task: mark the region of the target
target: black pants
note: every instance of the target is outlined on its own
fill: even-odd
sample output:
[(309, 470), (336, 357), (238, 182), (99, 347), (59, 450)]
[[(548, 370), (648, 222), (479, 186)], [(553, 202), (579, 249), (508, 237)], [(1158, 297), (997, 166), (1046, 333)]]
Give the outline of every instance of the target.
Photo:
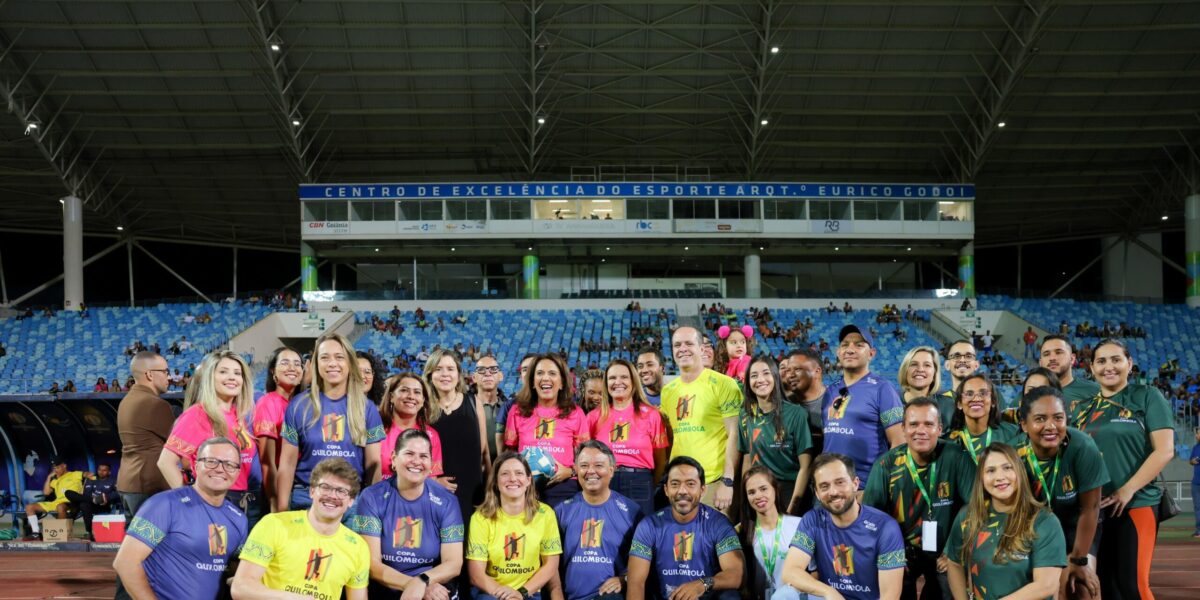
[(1150, 563), (1155, 547), (1158, 526), (1156, 505), (1125, 510), (1120, 517), (1107, 516), (1104, 520), (1097, 561), (1097, 574), (1100, 580), (1101, 596), (1104, 600), (1149, 600), (1153, 598), (1149, 583)]
[(923, 575), (925, 579), (919, 600), (949, 600), (953, 597), (950, 592), (947, 575), (937, 571), (937, 553), (921, 551), (907, 546), (906, 551), (907, 564), (904, 573), (901, 595), (901, 600), (918, 600), (917, 581)]
[(72, 491), (66, 491), (65, 495), (70, 502), (72, 506), (77, 507), (83, 519), (86, 532), (91, 535), (94, 516), (110, 509), (110, 504), (94, 504), (90, 496), (86, 497), (79, 493)]

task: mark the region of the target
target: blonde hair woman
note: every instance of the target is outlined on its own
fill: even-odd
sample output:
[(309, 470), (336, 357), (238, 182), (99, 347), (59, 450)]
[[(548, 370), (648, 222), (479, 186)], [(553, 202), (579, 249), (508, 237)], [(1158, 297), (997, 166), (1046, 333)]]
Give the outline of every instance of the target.
[(229, 500), (242, 508), (253, 525), (261, 514), (261, 473), (254, 459), (258, 449), (252, 434), (251, 420), (254, 406), (250, 367), (239, 355), (228, 351), (217, 351), (205, 355), (186, 391), (184, 411), (175, 422), (158, 461), (158, 467), (171, 488), (184, 486), (183, 469), (195, 470), (195, 460), (198, 448), (206, 440), (213, 437), (226, 437), (237, 445), (240, 455), (240, 466), (226, 468), (227, 473), (237, 473), (237, 477), (227, 496)]
[(941, 386), (941, 369), (939, 363), (939, 355), (934, 348), (927, 346), (919, 346), (911, 349), (907, 352), (900, 364), (897, 380), (901, 389), (902, 399), (905, 404), (915, 398), (922, 397), (932, 397), (937, 394)]
[(380, 446), (386, 435), (377, 408), (366, 398), (353, 347), (345, 337), (336, 333), (325, 333), (316, 340), (313, 358), (313, 382), (311, 389), (293, 399), (286, 408), (281, 434), (282, 444), (275, 484), (274, 510), (278, 512), (309, 507), (312, 501), (308, 491), (312, 469), (323, 459), (330, 457), (344, 458), (358, 471), (364, 487), (378, 481), (380, 477)]

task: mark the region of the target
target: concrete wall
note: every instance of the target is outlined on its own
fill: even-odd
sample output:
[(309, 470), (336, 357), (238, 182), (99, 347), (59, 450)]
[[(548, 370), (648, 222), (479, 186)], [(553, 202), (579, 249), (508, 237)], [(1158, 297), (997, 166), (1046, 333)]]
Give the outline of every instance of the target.
[[(1118, 243), (1105, 254), (1102, 260), (1103, 282), (1104, 294), (1114, 296), (1145, 297), (1162, 299), (1163, 295), (1162, 263), (1158, 258), (1137, 244), (1125, 241)], [(1160, 252), (1162, 248), (1162, 237), (1160, 233), (1138, 235), (1140, 241)], [(1102, 240), (1102, 247), (1106, 247), (1117, 238), (1107, 237)]]
[[(354, 329), (354, 316), (352, 312), (333, 313), (326, 310), (319, 310), (308, 313), (274, 313), (262, 319), (230, 340), (229, 345), (230, 350), (239, 354), (251, 356), (254, 363), (262, 362), (284, 339), (314, 341), (325, 331), (333, 331), (350, 337)], [(302, 347), (302, 344), (293, 344), (293, 347)]]

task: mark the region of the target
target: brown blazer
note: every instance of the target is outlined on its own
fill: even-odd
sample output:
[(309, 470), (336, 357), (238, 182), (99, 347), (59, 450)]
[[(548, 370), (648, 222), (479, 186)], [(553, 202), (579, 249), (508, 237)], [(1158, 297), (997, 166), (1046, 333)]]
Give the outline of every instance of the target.
[(118, 405), (117, 425), (122, 445), (122, 456), (117, 481), (117, 489), (121, 492), (151, 494), (168, 489), (168, 485), (157, 466), (158, 459), (171, 430), (175, 417), (169, 403), (158, 396), (155, 390), (143, 384), (135, 384)]

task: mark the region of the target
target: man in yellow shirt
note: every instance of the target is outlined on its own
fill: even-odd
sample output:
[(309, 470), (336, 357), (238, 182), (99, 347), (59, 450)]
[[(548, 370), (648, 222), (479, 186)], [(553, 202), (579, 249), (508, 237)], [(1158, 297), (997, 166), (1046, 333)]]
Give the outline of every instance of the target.
[(66, 493), (83, 494), (83, 473), (79, 471), (69, 471), (65, 460), (57, 457), (52, 460), (52, 470), (48, 475), (43, 487), (43, 495), (49, 499), (53, 493), (53, 498), (40, 502), (31, 503), (25, 506), (27, 518), (31, 532), (35, 535), (40, 534), (39, 516), (52, 513), (62, 520), (67, 518), (71, 502)]
[(742, 400), (742, 392), (736, 380), (705, 367), (702, 360), (702, 346), (704, 337), (696, 328), (680, 326), (671, 337), (672, 354), (681, 375), (663, 387), (660, 408), (670, 428), (673, 441), (670, 457), (688, 456), (701, 463), (709, 480), (703, 483), (708, 487), (700, 501), (724, 512), (731, 508), (734, 495), (735, 479), (740, 458), (737, 448), (737, 423)]
[(231, 589), (234, 600), (268, 600), (294, 596), (280, 595), (280, 591), (303, 597), (338, 600), (344, 591), (346, 600), (366, 600), (370, 569), (370, 552), (365, 540), (342, 524), (341, 520), (360, 490), (358, 471), (343, 458), (330, 458), (322, 461), (312, 470), (310, 492), (312, 504), (308, 509), (266, 515), (252, 530), (240, 555), (241, 560)]

